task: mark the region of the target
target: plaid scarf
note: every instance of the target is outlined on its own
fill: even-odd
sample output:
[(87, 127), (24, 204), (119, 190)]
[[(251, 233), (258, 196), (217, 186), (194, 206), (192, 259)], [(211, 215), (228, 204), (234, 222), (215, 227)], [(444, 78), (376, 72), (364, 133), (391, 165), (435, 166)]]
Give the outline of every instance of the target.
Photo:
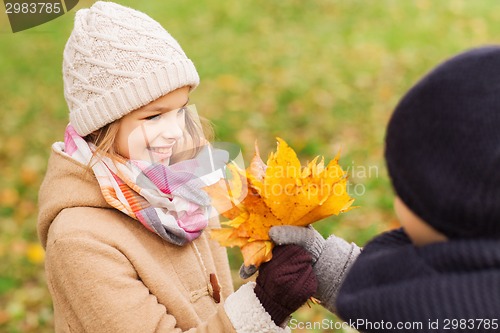
[(183, 245), (199, 237), (207, 225), (210, 214), (210, 199), (202, 188), (218, 181), (223, 176), (222, 169), (227, 161), (227, 153), (221, 150), (214, 150), (207, 145), (192, 159), (186, 160), (167, 166), (146, 161), (130, 160), (119, 162), (106, 156), (100, 156), (96, 163), (93, 159), (94, 145), (85, 141), (82, 137), (78, 135), (72, 126), (68, 125), (65, 134), (65, 152), (78, 162), (91, 166), (96, 177), (105, 200), (113, 207), (139, 221), (149, 230), (171, 243), (178, 245)]

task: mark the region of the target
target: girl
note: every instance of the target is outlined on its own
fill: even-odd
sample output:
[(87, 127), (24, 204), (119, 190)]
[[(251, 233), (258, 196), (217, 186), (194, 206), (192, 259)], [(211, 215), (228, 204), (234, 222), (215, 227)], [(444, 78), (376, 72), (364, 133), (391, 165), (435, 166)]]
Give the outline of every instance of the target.
[(273, 332), (290, 331), (285, 327), (287, 318), (316, 291), (316, 280), (311, 268), (311, 256), (300, 247), (292, 245), (275, 248), (273, 260), (262, 266), (256, 282), (249, 282), (234, 293), (225, 249), (208, 239), (204, 230), (211, 224), (216, 227), (217, 219), (209, 219), (210, 200), (201, 188), (217, 180), (217, 173), (213, 172), (213, 154), (207, 154), (208, 145), (188, 96), (200, 81), (194, 65), (171, 35), (147, 15), (111, 2), (96, 2), (91, 8), (77, 11), (74, 28), (63, 53), (64, 93), (70, 112), (70, 123), (66, 130), (64, 141), (53, 145), (47, 173), (40, 190), (39, 236), (46, 251), (46, 271), (49, 290), (53, 298), (56, 332)]

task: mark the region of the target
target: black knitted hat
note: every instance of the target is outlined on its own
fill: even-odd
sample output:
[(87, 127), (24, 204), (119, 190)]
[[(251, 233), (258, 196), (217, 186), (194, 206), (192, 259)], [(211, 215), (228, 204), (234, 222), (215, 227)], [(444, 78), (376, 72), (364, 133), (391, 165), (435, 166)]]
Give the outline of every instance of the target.
[(500, 46), (489, 46), (466, 51), (446, 61), (434, 69), (408, 91), (396, 108), (387, 128), (385, 156), (390, 177), (396, 193), (411, 210), (436, 229), (451, 238), (470, 238), (475, 237), (500, 238)]

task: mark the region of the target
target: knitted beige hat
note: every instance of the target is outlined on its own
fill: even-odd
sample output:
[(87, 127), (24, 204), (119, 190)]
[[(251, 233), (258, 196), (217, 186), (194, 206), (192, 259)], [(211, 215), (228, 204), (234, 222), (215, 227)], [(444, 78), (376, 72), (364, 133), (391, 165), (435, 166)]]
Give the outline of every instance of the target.
[(189, 86), (193, 89), (199, 84), (199, 76), (193, 63), (185, 54), (176, 40), (158, 23), (144, 13), (110, 2), (98, 1), (88, 9), (82, 9), (76, 13), (74, 27), (65, 47), (63, 55), (63, 69), (64, 93), (70, 112), (70, 122), (80, 136), (84, 136), (120, 118), (134, 110), (180, 87)]

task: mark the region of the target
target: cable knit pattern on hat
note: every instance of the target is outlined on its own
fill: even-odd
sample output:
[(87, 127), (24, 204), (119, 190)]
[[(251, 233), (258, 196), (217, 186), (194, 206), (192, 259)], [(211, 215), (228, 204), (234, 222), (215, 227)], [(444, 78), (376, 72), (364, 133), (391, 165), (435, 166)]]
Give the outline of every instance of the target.
[(74, 28), (64, 50), (63, 62), (64, 93), (70, 112), (70, 122), (80, 136), (84, 136), (120, 118), (134, 110), (180, 87), (189, 86), (193, 89), (199, 84), (199, 76), (193, 63), (186, 55), (176, 40), (157, 22), (142, 12), (113, 3), (97, 1), (91, 8), (79, 10), (76, 14)]

